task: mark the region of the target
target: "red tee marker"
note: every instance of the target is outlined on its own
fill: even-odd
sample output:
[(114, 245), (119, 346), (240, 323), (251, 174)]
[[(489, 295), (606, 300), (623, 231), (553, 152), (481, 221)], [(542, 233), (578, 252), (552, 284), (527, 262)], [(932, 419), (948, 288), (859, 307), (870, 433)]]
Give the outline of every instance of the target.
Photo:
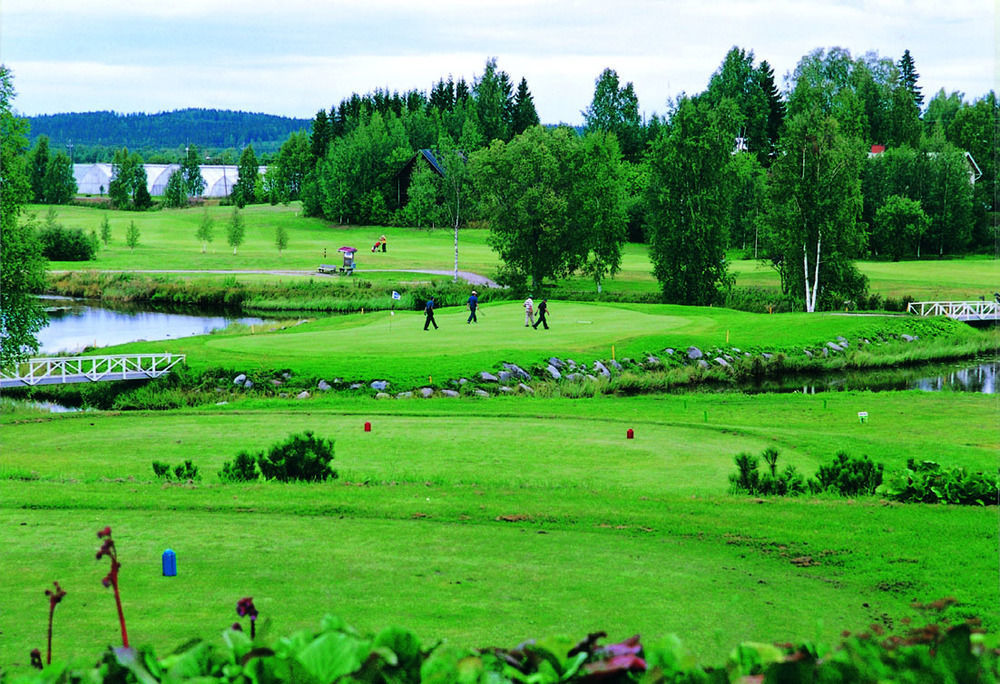
[(634, 439), (634, 431), (631, 427), (627, 430), (626, 437), (628, 439)]
[(364, 424), (364, 431), (367, 432), (371, 432), (371, 423), (366, 421)]

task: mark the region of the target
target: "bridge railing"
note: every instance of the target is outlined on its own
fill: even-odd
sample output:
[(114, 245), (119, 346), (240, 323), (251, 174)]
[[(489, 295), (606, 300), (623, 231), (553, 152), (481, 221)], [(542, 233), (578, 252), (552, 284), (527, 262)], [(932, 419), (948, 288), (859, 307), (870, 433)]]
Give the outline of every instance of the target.
[(185, 355), (162, 353), (158, 354), (138, 354), (71, 357), (49, 357), (33, 358), (19, 364), (9, 372), (0, 373), (0, 387), (33, 386), (37, 385), (147, 379), (157, 378), (169, 372), (176, 366), (185, 361)]
[(912, 302), (908, 304), (907, 312), (921, 316), (945, 316), (963, 320), (994, 319), (1000, 316), (1000, 302), (977, 300), (975, 301), (946, 301), (924, 302)]

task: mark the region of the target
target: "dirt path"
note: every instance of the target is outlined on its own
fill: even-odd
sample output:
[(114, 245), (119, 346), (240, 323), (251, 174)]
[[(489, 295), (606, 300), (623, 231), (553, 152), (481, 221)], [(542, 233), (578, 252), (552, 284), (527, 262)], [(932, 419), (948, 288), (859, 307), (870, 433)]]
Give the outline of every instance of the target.
[[(132, 269), (110, 270), (102, 271), (109, 273), (179, 274), (221, 274), (225, 275), (258, 274), (300, 277), (313, 276), (324, 278), (341, 276), (318, 273), (314, 271), (264, 270), (195, 270), (173, 269)], [(360, 274), (380, 272), (399, 273), (413, 273), (450, 276), (455, 272), (450, 270), (412, 269), (358, 269), (354, 272)], [(492, 288), (500, 288), (498, 284), (485, 276), (465, 271), (458, 271), (459, 278), (471, 284)], [(52, 273), (65, 273), (68, 271), (52, 271)]]

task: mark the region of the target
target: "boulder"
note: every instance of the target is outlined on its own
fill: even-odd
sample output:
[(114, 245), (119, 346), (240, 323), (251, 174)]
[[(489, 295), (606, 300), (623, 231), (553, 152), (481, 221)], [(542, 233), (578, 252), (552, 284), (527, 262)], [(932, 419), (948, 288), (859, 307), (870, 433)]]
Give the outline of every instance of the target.
[(513, 389), (511, 387), (505, 386), (500, 386), (498, 390), (502, 393), (512, 393)]
[(659, 358), (653, 355), (648, 355), (645, 360), (644, 365), (649, 366), (658, 366), (662, 364)]
[(804, 351), (803, 349), (805, 356), (807, 356), (809, 358), (813, 358), (813, 355), (811, 351), (807, 349), (805, 349)]
[(849, 346), (849, 344), (848, 339), (842, 336), (837, 336), (837, 340), (844, 346)]
[(396, 399), (401, 399), (412, 398), (414, 392), (410, 391), (406, 391), (404, 392), (400, 392), (396, 394)]
[(917, 340), (920, 338), (917, 336), (912, 336), (907, 334), (903, 334), (899, 337), (905, 341), (909, 343)]
[(494, 382), (492, 383), (498, 382), (498, 378), (491, 373), (484, 371), (478, 374), (479, 379), (485, 382)]
[(844, 351), (844, 347), (837, 343), (833, 342), (827, 342), (826, 347), (835, 352), (840, 352)]
[(709, 366), (708, 362), (704, 359), (698, 359), (698, 366), (703, 369), (707, 369), (710, 367)]
[(440, 394), (445, 397), (456, 398), (460, 396), (458, 392), (454, 390), (446, 389), (442, 389), (444, 390), (440, 390)]
[(548, 364), (555, 367), (556, 369), (560, 369), (565, 365), (562, 361), (556, 357), (552, 357), (548, 359)]
[(607, 367), (599, 360), (595, 360), (593, 363), (594, 371), (599, 373), (605, 377), (610, 377), (611, 374)]
[(608, 363), (618, 371), (622, 371), (623, 369), (622, 365), (618, 362), (613, 359)]
[(242, 385), (247, 379), (246, 374), (240, 374), (233, 379), (233, 385)]
[(307, 399), (311, 396), (309, 392), (304, 390), (297, 395), (296, 394), (296, 399)]
[(370, 386), (371, 388), (381, 392), (386, 390), (389, 386), (389, 382), (384, 380), (371, 381)]
[(283, 381), (276, 379), (270, 379), (270, 384), (274, 387), (279, 387), (283, 385)]
[(475, 389), (473, 393), (476, 397), (481, 397), (486, 398), (490, 396), (489, 393), (481, 389)]
[(672, 348), (667, 348), (662, 351), (668, 355), (674, 355), (676, 350)]
[(574, 372), (566, 375), (565, 377), (568, 381), (575, 382), (582, 380), (584, 376), (579, 373)]
[(687, 356), (689, 360), (696, 360), (700, 359), (704, 356), (701, 350), (696, 347), (692, 346), (687, 349)]
[(361, 383), (352, 383), (349, 387), (349, 389), (354, 390), (362, 389), (365, 386)]
[(738, 348), (734, 347), (731, 350), (733, 353), (738, 354), (742, 353), (742, 350)]
[(769, 360), (774, 356), (770, 353), (765, 352), (760, 355), (766, 360)]
[(534, 394), (534, 390), (529, 386), (523, 383), (519, 383), (516, 387), (526, 394)]
[(333, 387), (325, 381), (321, 379), (317, 385), (317, 389), (325, 392), (330, 390)]
[(576, 367), (576, 365), (575, 361), (571, 359), (566, 359), (566, 363), (571, 369)]
[(509, 363), (503, 363), (502, 365), (504, 369), (511, 373), (516, 377), (522, 380), (531, 380), (531, 375), (517, 364)]
[(458, 381), (459, 386), (462, 386), (468, 383), (470, 381), (466, 378), (462, 377)]
[(429, 398), (433, 396), (435, 392), (433, 388), (429, 387), (420, 388), (420, 393), (423, 398)]
[(392, 397), (387, 393), (383, 392), (379, 392), (375, 394), (375, 399), (380, 400), (386, 399), (390, 399)]
[(730, 364), (728, 360), (722, 357), (716, 357), (714, 360), (718, 365), (724, 368), (729, 368)]
[(509, 371), (503, 370), (498, 372), (497, 376), (500, 382), (504, 384), (508, 383), (512, 380), (513, 376)]
[(248, 390), (253, 388), (254, 384), (253, 383), (250, 379), (248, 379), (244, 381), (243, 387)]
[(550, 375), (552, 379), (557, 380), (561, 379), (561, 373), (553, 364), (549, 364), (546, 368), (546, 370)]

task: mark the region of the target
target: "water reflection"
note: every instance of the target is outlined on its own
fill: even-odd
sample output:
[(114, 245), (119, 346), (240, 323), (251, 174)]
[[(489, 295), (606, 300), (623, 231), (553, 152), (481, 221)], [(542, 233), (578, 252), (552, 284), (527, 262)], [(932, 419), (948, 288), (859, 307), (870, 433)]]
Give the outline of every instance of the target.
[(738, 388), (742, 391), (752, 393), (772, 392), (779, 393), (797, 392), (807, 394), (835, 391), (900, 391), (904, 390), (939, 391), (952, 391), (995, 394), (1000, 370), (1000, 356), (980, 359), (921, 365), (916, 367), (879, 370), (834, 372), (822, 375), (788, 376), (778, 379), (749, 383)]
[(41, 354), (77, 353), (88, 347), (103, 347), (137, 341), (166, 340), (204, 334), (237, 323), (248, 325), (263, 323), (261, 318), (218, 315), (208, 316), (191, 313), (172, 313), (154, 312), (133, 307), (118, 307), (111, 309), (101, 306), (94, 306), (84, 300), (45, 297), (43, 302), (49, 317), (49, 323), (38, 335)]

